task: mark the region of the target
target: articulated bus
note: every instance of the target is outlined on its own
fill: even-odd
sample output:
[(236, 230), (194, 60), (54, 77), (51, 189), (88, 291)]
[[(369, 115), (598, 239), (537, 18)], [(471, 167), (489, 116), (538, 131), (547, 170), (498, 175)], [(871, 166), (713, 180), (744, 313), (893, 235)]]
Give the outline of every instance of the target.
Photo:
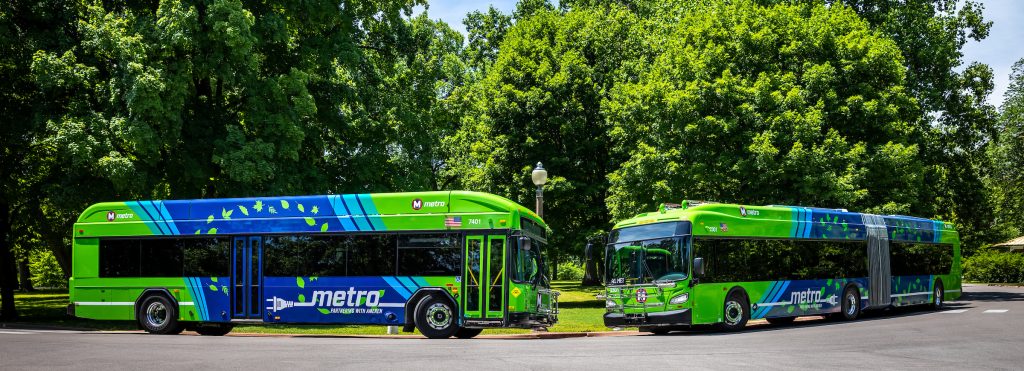
[(489, 327), (548, 327), (557, 321), (557, 292), (550, 290), (541, 256), (546, 240), (546, 225), (537, 214), (507, 199), (482, 192), (435, 192), (119, 202), (99, 203), (84, 211), (74, 226), (69, 314), (80, 318), (135, 321), (149, 333), (176, 334), (188, 328), (204, 335), (224, 335), (240, 322), (326, 324), (366, 324), (400, 326), (408, 333), (415, 328), (429, 338), (472, 337)]
[(782, 206), (750, 206), (685, 201), (682, 205), (662, 205), (658, 211), (639, 215), (615, 224), (606, 246), (606, 311), (603, 322), (610, 327), (638, 327), (643, 331), (659, 334), (700, 325), (716, 325), (730, 331), (742, 329), (750, 319), (765, 319), (771, 323), (787, 323), (799, 316), (824, 315), (852, 321), (864, 310), (913, 305), (929, 305), (940, 309), (944, 301), (959, 298), (961, 290), (960, 246), (957, 232), (950, 223), (906, 216), (862, 214), (841, 209)]

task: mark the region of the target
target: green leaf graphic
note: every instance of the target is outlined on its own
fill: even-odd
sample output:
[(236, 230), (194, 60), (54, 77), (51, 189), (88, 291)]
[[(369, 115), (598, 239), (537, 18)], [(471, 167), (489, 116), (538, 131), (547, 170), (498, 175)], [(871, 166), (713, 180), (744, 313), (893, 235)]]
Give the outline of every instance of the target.
[(201, 230), (197, 229), (195, 232), (196, 236), (197, 235), (201, 234)]
[(222, 290), (225, 295), (229, 295), (228, 287), (226, 286), (221, 286)]
[(319, 211), (318, 206), (314, 205), (311, 210), (312, 214), (317, 215)]
[(217, 283), (218, 282), (218, 278), (216, 277), (210, 277), (211, 282)]
[(299, 294), (298, 297), (298, 302), (305, 302), (305, 296), (303, 294)]
[(214, 215), (210, 214), (207, 219), (207, 223), (212, 223), (215, 219)]
[(289, 207), (289, 202), (286, 200), (281, 200), (281, 207), (284, 209), (288, 209)]
[(231, 215), (232, 215), (234, 210), (227, 210), (223, 208), (222, 209), (222, 218), (226, 220), (230, 220)]
[(323, 314), (330, 314), (330, 311), (328, 309), (324, 308), (317, 308), (318, 311)]
[(254, 205), (253, 207), (257, 212), (261, 212), (263, 209), (263, 203), (261, 200), (257, 200)]
[(211, 284), (210, 286), (209, 284), (209, 288), (210, 290), (215, 292), (219, 290), (218, 289), (217, 286)]
[(296, 283), (299, 288), (304, 288), (305, 286), (305, 282), (302, 277), (296, 277)]
[(212, 228), (206, 233), (209, 234), (216, 234), (217, 232), (217, 228)]
[(321, 232), (326, 232), (328, 229), (328, 223), (324, 223), (321, 227)]
[(310, 226), (314, 226), (316, 223), (315, 219), (311, 217), (305, 217), (305, 222)]
[(298, 204), (297, 205), (297, 209), (301, 212), (305, 212), (304, 206), (300, 203)]
[(241, 205), (238, 205), (238, 207), (240, 211), (243, 215), (248, 216), (249, 214), (248, 210), (245, 206)]

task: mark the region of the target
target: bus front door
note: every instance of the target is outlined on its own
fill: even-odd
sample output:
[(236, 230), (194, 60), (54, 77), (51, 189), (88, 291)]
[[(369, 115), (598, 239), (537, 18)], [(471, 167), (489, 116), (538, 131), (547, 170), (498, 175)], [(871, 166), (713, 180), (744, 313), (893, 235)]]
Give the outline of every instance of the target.
[(465, 252), (465, 263), (462, 280), (464, 284), (463, 313), (466, 318), (477, 319), (503, 319), (504, 315), (506, 278), (505, 270), (506, 242), (506, 235), (471, 235), (466, 237)]
[(232, 318), (241, 319), (262, 319), (262, 238), (253, 236), (233, 238), (232, 259), (232, 289), (230, 293), (232, 305)]

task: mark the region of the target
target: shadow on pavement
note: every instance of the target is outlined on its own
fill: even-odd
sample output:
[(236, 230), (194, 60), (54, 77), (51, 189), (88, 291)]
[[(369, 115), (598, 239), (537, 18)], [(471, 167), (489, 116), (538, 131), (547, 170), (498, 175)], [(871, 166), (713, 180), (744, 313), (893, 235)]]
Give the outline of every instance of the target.
[(984, 302), (997, 302), (1020, 301), (1024, 301), (1024, 293), (1018, 292), (994, 291), (972, 291), (970, 292), (965, 292), (960, 300), (964, 300)]
[[(686, 329), (664, 335), (648, 335), (652, 336), (716, 336), (738, 334), (754, 332), (783, 330), (793, 328), (841, 325), (862, 322), (924, 315), (938, 313), (926, 304), (880, 310), (873, 310), (862, 312), (860, 317), (854, 321), (845, 321), (822, 316), (812, 316), (800, 317), (797, 321), (787, 324), (771, 324), (764, 322), (749, 325), (740, 332), (729, 332), (720, 330), (713, 326), (701, 326), (690, 329)], [(966, 309), (973, 308), (971, 303), (964, 301), (946, 302), (942, 310)]]

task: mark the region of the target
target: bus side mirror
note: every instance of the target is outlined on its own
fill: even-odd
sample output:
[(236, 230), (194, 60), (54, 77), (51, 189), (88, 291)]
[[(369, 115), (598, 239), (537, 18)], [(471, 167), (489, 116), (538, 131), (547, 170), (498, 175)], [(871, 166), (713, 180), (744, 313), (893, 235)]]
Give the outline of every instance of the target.
[(693, 268), (694, 274), (695, 276), (699, 276), (704, 275), (704, 267), (703, 258), (699, 257), (698, 257), (694, 259), (693, 264)]
[(531, 247), (531, 239), (528, 237), (519, 237), (519, 245), (521, 250), (526, 251), (530, 251)]

